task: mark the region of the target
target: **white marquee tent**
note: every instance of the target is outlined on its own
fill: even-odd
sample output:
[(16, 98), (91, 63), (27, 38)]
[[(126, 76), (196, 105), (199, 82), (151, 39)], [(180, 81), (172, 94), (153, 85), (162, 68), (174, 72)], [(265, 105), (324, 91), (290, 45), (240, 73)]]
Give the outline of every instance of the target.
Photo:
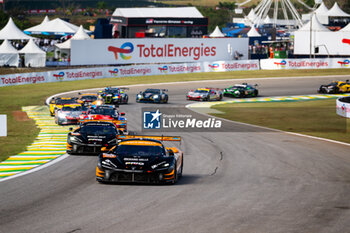
[(248, 37), (261, 37), (261, 35), (256, 29), (253, 25), (247, 34)]
[(32, 37), (27, 35), (18, 28), (13, 21), (11, 17), (10, 17), (8, 22), (4, 28), (0, 30), (0, 40), (8, 39), (9, 40), (18, 40), (27, 39), (31, 39)]
[(47, 23), (51, 20), (47, 17), (49, 16), (45, 16), (44, 20), (40, 23), (42, 24)]
[(1, 43), (0, 50), (0, 66), (4, 66), (6, 65), (10, 66), (14, 66), (18, 67), (19, 61), (19, 56), (18, 52), (11, 44), (6, 38), (2, 44)]
[(63, 49), (70, 50), (71, 46), (71, 40), (84, 40), (91, 39), (91, 38), (84, 30), (83, 26), (81, 25), (76, 33), (68, 40), (62, 43), (61, 43), (54, 45), (60, 49)]
[(32, 39), (26, 44), (27, 45), (18, 52), (25, 55), (25, 66), (29, 67), (45, 67), (46, 63), (46, 52), (45, 52), (38, 47)]
[(252, 21), (253, 22), (256, 18), (257, 17), (253, 9), (251, 9), (248, 15), (247, 14), (248, 19)]
[[(74, 34), (78, 31), (79, 27), (75, 25), (65, 21), (59, 18), (56, 18), (56, 19), (46, 22), (43, 21), (42, 23), (38, 25), (24, 30), (25, 33), (30, 34), (34, 34), (53, 35), (70, 35)], [(90, 33), (92, 33), (88, 30), (85, 30), (85, 32)]]
[[(300, 29), (295, 32), (294, 48), (294, 54), (303, 55), (310, 54), (310, 47), (311, 49), (311, 55), (333, 55), (350, 56), (350, 43), (347, 42), (350, 41), (350, 26), (345, 27), (342, 31), (334, 32), (329, 30), (318, 21), (318, 20), (315, 14), (312, 19), (312, 23), (309, 22)], [(314, 49), (317, 47), (319, 50), (317, 54), (316, 54)], [(309, 42), (311, 37), (311, 43)]]
[(319, 7), (315, 10), (315, 14), (318, 15), (324, 15), (330, 10), (325, 6), (324, 2), (322, 2)]
[(333, 6), (326, 14), (327, 16), (338, 17), (350, 17), (350, 15), (346, 13), (341, 9), (337, 3), (336, 1)]
[(225, 37), (225, 36), (221, 31), (217, 25), (215, 29), (209, 36), (209, 37), (214, 38)]

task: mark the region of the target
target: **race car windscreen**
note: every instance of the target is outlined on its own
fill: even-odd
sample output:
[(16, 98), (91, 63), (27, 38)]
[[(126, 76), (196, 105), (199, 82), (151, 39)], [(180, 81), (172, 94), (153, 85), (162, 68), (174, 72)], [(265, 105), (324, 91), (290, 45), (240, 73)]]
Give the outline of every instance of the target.
[(72, 99), (57, 99), (56, 102), (57, 105), (61, 105), (66, 104), (76, 103), (76, 100)]
[(162, 147), (158, 146), (154, 146), (134, 145), (119, 145), (116, 150), (116, 154), (119, 155), (141, 156), (161, 156), (165, 155), (164, 149)]
[(146, 93), (159, 94), (160, 92), (160, 90), (158, 89), (146, 89), (145, 91)]
[(235, 86), (231, 88), (233, 89), (244, 90), (246, 88), (242, 86)]
[(116, 134), (116, 132), (115, 128), (110, 126), (104, 125), (84, 125), (86, 126), (82, 126), (80, 130), (80, 133), (90, 135), (111, 135)]
[(114, 109), (110, 108), (99, 108), (95, 109), (91, 109), (91, 112), (90, 110), (89, 114), (104, 115), (112, 116), (116, 114)]
[(208, 93), (210, 91), (206, 90), (197, 90), (199, 89), (195, 90), (195, 93)]
[(331, 82), (331, 83), (326, 86), (337, 86), (338, 83), (336, 82)]
[(69, 112), (77, 111), (75, 112), (80, 111), (85, 111), (86, 109), (85, 107), (79, 106), (75, 107), (65, 106), (62, 108), (62, 111), (71, 111)]
[(97, 100), (97, 96), (84, 96), (80, 99), (83, 101), (91, 101), (92, 102)]

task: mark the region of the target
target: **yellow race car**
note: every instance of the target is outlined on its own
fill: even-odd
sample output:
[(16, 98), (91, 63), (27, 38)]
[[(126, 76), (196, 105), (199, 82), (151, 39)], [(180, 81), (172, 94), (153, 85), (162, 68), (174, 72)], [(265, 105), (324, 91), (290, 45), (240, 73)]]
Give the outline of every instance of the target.
[(319, 93), (332, 94), (345, 93), (349, 93), (350, 91), (350, 85), (349, 80), (344, 81), (346, 82), (342, 81), (334, 81), (327, 85), (321, 85), (318, 91)]
[(77, 102), (77, 98), (66, 98), (60, 97), (58, 98), (52, 98), (50, 101), (49, 106), (50, 114), (51, 116), (55, 116), (55, 113), (57, 109), (61, 109), (64, 106), (69, 106), (74, 107), (81, 104)]

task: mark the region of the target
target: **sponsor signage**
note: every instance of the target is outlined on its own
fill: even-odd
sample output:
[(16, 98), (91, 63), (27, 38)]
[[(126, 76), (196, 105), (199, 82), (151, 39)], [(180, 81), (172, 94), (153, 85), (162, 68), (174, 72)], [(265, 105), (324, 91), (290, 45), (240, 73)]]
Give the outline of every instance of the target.
[(339, 68), (350, 68), (350, 58), (332, 58), (330, 59), (264, 59), (260, 60), (260, 65), (261, 69), (273, 70), (282, 69), (316, 69)]
[(243, 60), (248, 58), (248, 38), (234, 38), (198, 39), (194, 38), (178, 39), (165, 38), (157, 39), (149, 39), (112, 39), (90, 40), (78, 40), (72, 41), (71, 52), (71, 65), (126, 64), (151, 63), (198, 62), (224, 60), (231, 60), (233, 52), (237, 52), (243, 54)]
[(7, 115), (0, 115), (0, 137), (7, 136)]
[(208, 24), (208, 18), (191, 18), (187, 19), (179, 18), (131, 18), (117, 17), (113, 17), (111, 21), (113, 23), (117, 23), (124, 24), (130, 26), (137, 26), (158, 25), (165, 25), (172, 26), (177, 25), (186, 26), (207, 26)]
[(157, 75), (178, 74), (185, 73), (208, 72), (218, 72), (238, 70), (255, 70), (259, 69), (259, 60), (241, 60), (237, 61), (228, 61), (206, 62), (187, 63), (169, 64), (136, 65), (120, 66), (112, 66), (92, 68), (69, 69), (36, 73), (4, 75), (0, 76), (0, 86), (6, 86), (41, 83), (52, 82), (70, 81), (86, 79), (111, 78), (134, 76)]

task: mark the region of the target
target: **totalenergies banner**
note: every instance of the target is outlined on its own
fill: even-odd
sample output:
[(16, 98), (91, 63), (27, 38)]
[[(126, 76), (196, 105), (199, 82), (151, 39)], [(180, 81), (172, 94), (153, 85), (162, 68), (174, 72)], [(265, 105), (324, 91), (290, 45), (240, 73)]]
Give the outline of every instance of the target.
[(127, 64), (150, 63), (163, 63), (186, 62), (199, 62), (225, 60), (231, 60), (235, 54), (239, 54), (242, 60), (248, 59), (248, 38), (208, 38), (200, 39), (196, 38), (190, 39), (173, 39), (167, 38), (153, 39), (150, 38), (146, 39), (110, 39), (88, 40), (72, 40), (71, 47), (71, 65), (106, 65)]
[(271, 70), (286, 69), (318, 69), (341, 68), (350, 68), (350, 58), (331, 58), (329, 59), (264, 59), (260, 60), (260, 65), (261, 69)]
[(7, 86), (27, 84), (45, 83), (50, 82), (72, 81), (86, 79), (111, 78), (134, 76), (156, 75), (179, 74), (184, 73), (207, 72), (218, 72), (240, 70), (259, 70), (259, 60), (238, 60), (236, 61), (225, 61), (203, 62), (191, 63), (169, 64), (138, 65), (119, 66), (101, 67), (89, 68), (71, 69), (52, 71), (35, 73), (13, 74), (0, 76), (0, 86)]

